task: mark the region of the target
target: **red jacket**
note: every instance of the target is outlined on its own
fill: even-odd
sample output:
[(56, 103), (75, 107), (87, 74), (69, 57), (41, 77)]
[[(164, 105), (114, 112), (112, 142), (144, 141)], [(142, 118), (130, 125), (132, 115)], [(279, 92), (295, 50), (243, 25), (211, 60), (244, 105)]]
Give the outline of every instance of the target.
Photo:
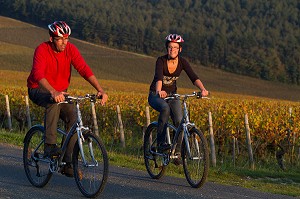
[(42, 78), (46, 78), (52, 87), (58, 91), (63, 91), (67, 89), (70, 83), (71, 73), (71, 64), (75, 68), (82, 77), (86, 79), (93, 75), (93, 73), (89, 66), (86, 63), (76, 46), (68, 42), (64, 51), (56, 53), (52, 50), (50, 42), (44, 42), (37, 47), (34, 54), (33, 61), (33, 66), (30, 74), (27, 80), (27, 87), (32, 88), (36, 88), (39, 86), (38, 83)]

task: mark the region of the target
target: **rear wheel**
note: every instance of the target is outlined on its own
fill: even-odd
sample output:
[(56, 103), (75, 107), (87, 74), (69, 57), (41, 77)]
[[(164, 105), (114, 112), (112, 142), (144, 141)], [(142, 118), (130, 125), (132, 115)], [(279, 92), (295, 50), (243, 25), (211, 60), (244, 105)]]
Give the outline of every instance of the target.
[(157, 123), (151, 123), (147, 128), (144, 137), (144, 160), (147, 171), (151, 177), (152, 178), (157, 179), (161, 178), (164, 174), (166, 168), (163, 163), (164, 161), (163, 157), (153, 154), (156, 152), (157, 148), (157, 143), (156, 139), (157, 133)]
[[(197, 188), (201, 187), (205, 182), (208, 174), (209, 164), (209, 155), (207, 142), (205, 137), (201, 131), (195, 128), (189, 129), (188, 143), (185, 143), (185, 140), (183, 140), (182, 149), (182, 154), (183, 166), (185, 175), (188, 182), (192, 187)], [(190, 154), (188, 150), (188, 148), (190, 150)]]
[[(86, 132), (88, 133), (84, 133), (84, 137), (85, 141), (81, 143), (83, 148), (84, 157), (82, 157), (78, 143), (75, 145), (73, 155), (73, 161), (74, 175), (76, 183), (79, 189), (84, 196), (89, 197), (97, 197), (104, 189), (107, 181), (108, 175), (108, 158), (106, 150), (101, 140), (96, 136), (90, 132)], [(86, 163), (87, 164), (83, 163), (85, 158)]]
[(52, 175), (52, 172), (50, 172), (49, 167), (49, 159), (44, 158), (44, 127), (40, 126), (33, 126), (28, 132), (25, 137), (24, 141), (23, 158), (23, 162), (26, 175), (31, 184), (37, 187), (44, 187), (49, 181)]

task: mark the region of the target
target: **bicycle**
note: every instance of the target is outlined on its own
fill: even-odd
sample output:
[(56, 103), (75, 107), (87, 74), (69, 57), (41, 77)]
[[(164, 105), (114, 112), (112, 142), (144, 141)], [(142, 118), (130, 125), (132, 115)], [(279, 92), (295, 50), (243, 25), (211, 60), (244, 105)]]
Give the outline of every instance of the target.
[[(205, 182), (208, 174), (209, 164), (209, 156), (208, 147), (206, 139), (204, 135), (195, 125), (196, 124), (190, 122), (189, 117), (189, 113), (187, 107), (187, 98), (193, 97), (202, 98), (201, 93), (192, 92), (194, 94), (184, 94), (186, 95), (175, 94), (171, 96), (166, 97), (165, 100), (178, 99), (182, 101), (183, 111), (183, 117), (177, 129), (173, 124), (167, 123), (166, 138), (167, 143), (171, 145), (171, 149), (166, 152), (161, 153), (157, 151), (157, 144), (156, 140), (158, 123), (157, 121), (150, 123), (146, 130), (144, 137), (144, 160), (147, 171), (153, 179), (160, 179), (164, 175), (167, 165), (170, 163), (171, 159), (180, 158), (175, 153), (176, 144), (180, 134), (182, 131), (184, 134), (181, 149), (181, 157), (185, 176), (189, 184), (194, 188), (198, 188), (202, 186)], [(171, 139), (171, 134), (173, 136)]]
[(55, 157), (48, 157), (44, 155), (44, 150), (45, 130), (43, 125), (36, 125), (30, 128), (24, 139), (23, 160), (25, 172), (30, 183), (35, 186), (40, 188), (45, 186), (51, 178), (54, 172), (59, 172), (59, 169), (65, 165), (66, 163), (62, 161), (69, 142), (72, 136), (76, 134), (78, 138), (73, 150), (72, 161), (74, 176), (77, 186), (82, 194), (87, 197), (96, 197), (103, 191), (107, 181), (108, 175), (108, 158), (106, 150), (100, 138), (93, 133), (89, 128), (83, 125), (82, 117), (80, 107), (80, 103), (87, 99), (91, 103), (95, 103), (97, 96), (88, 94), (83, 97), (77, 96), (79, 97), (66, 96), (65, 101), (60, 103), (75, 103), (77, 114), (77, 121), (67, 133), (58, 127), (57, 132), (62, 138), (61, 144), (62, 154)]

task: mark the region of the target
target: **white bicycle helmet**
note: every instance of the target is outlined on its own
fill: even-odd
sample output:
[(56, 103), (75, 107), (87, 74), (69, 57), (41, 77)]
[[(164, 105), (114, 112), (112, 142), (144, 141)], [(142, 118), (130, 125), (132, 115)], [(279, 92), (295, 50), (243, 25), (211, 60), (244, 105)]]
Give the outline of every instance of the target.
[(49, 34), (52, 36), (61, 37), (68, 37), (71, 33), (71, 28), (63, 21), (57, 21), (53, 22), (54, 23), (48, 25), (49, 30)]
[(176, 34), (170, 34), (165, 38), (166, 40), (166, 42), (170, 42), (183, 43), (184, 41), (182, 37), (180, 35)]

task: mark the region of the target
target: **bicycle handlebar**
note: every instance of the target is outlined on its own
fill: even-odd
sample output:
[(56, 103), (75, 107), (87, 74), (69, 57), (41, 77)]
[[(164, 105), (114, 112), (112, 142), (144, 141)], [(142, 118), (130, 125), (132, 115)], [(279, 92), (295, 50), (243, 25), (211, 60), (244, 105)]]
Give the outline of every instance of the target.
[[(65, 101), (57, 103), (59, 104), (64, 103), (73, 103), (74, 101), (78, 101), (76, 102), (81, 101), (87, 99), (89, 99), (91, 103), (92, 102), (96, 102), (97, 99), (102, 99), (102, 96), (97, 97), (95, 94), (87, 94), (84, 96), (76, 96), (64, 95), (65, 97)], [(54, 101), (52, 97), (51, 99), (53, 101)]]
[(71, 102), (72, 104), (73, 100), (77, 101), (81, 101), (86, 99), (90, 99), (91, 102), (96, 102), (96, 99), (102, 99), (102, 96), (97, 97), (95, 94), (87, 94), (84, 96), (71, 96), (69, 95), (65, 96), (65, 101), (70, 103)]
[(207, 97), (203, 97), (201, 93), (202, 92), (195, 92), (195, 91), (191, 94), (174, 94), (170, 95), (163, 99), (166, 99), (164, 100), (175, 99), (179, 99), (181, 98), (186, 99), (190, 97), (205, 98), (210, 99)]

